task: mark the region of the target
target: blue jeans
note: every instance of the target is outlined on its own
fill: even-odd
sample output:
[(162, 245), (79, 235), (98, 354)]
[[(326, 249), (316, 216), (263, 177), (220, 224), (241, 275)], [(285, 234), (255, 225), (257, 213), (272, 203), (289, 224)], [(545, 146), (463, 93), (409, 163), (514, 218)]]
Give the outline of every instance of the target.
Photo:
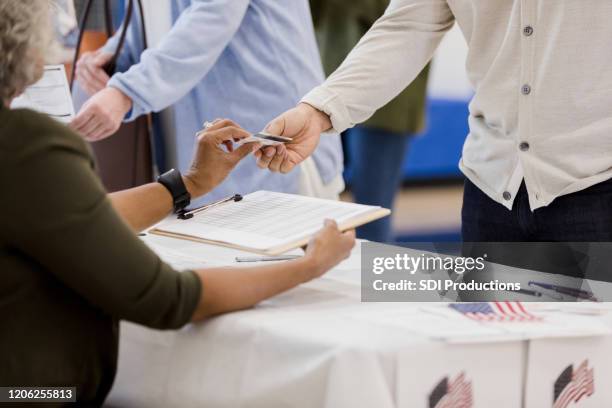
[(462, 233), (464, 242), (612, 242), (612, 179), (580, 191), (559, 197), (546, 207), (539, 208), (532, 212), (529, 207), (527, 191), (523, 182), (518, 192), (511, 211), (490, 198), (471, 182), (466, 179), (462, 215)]
[[(347, 159), (347, 168), (351, 175), (351, 188), (355, 201), (361, 204), (382, 206), (391, 210), (396, 193), (401, 181), (403, 161), (406, 155), (411, 134), (400, 134), (383, 130), (359, 126), (345, 132), (347, 148), (345, 152)], [(357, 237), (379, 242), (389, 242), (393, 240), (390, 216), (361, 227), (357, 229)]]

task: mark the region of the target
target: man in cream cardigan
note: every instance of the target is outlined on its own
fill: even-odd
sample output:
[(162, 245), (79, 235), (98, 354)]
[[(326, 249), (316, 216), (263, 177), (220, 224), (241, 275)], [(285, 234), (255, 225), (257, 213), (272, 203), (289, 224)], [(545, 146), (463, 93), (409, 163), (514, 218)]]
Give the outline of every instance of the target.
[(469, 132), (459, 166), (467, 178), (465, 189), (462, 218), (463, 240), (473, 242), (526, 241), (612, 241), (612, 70), (612, 54), (610, 50), (612, 3), (595, 0), (567, 0), (560, 2), (541, 0), (392, 0), (385, 14), (363, 38), (340, 68), (322, 85), (309, 92), (297, 107), (283, 114), (270, 124), (269, 132), (294, 137), (294, 143), (270, 156), (257, 152), (259, 166), (286, 173), (311, 154), (318, 142), (320, 133), (331, 129), (340, 132), (365, 120), (412, 81), (430, 59), (444, 35), (457, 22), (469, 46), (466, 68), (476, 92), (470, 105)]

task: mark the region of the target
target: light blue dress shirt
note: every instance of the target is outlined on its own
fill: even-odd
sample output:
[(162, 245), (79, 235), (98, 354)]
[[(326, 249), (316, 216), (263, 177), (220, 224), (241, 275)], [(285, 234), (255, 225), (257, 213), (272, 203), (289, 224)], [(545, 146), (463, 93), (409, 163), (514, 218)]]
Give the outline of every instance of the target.
[[(144, 51), (139, 21), (140, 17), (136, 10), (128, 34), (125, 47), (118, 62), (118, 72), (111, 79), (108, 85), (120, 89), (133, 100), (134, 105), (126, 120), (132, 120), (142, 114), (160, 111), (172, 105), (174, 110), (178, 162), (181, 171), (187, 170), (193, 156), (194, 136), (204, 121), (220, 118), (230, 118), (252, 133), (262, 130), (270, 120), (298, 103), (309, 90), (323, 82), (324, 76), (313, 30), (308, 0), (172, 0), (172, 29), (156, 47)], [(228, 178), (205, 198), (207, 202), (237, 193), (244, 194), (261, 189), (293, 193), (298, 192), (299, 170), (283, 175), (259, 169), (252, 154), (241, 162)], [(322, 138), (313, 158), (324, 183), (331, 182), (342, 170), (342, 151), (339, 135), (327, 136)], [(106, 44), (106, 50), (113, 51), (117, 40), (116, 36)]]

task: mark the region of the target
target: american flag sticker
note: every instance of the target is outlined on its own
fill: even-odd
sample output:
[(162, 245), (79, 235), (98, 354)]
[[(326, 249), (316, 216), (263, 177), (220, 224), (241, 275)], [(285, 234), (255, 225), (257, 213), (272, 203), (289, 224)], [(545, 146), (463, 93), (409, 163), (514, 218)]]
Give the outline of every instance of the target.
[(453, 303), (448, 306), (467, 317), (473, 320), (483, 322), (536, 322), (543, 319), (535, 316), (528, 311), (521, 302), (513, 301), (507, 301), (503, 302), (490, 302), (468, 303)]
[(443, 378), (435, 387), (429, 396), (429, 408), (473, 408), (473, 401), (472, 386), (471, 382), (466, 380), (466, 376), (464, 372), (461, 372), (454, 380), (450, 381), (448, 377)]
[(588, 367), (588, 360), (584, 360), (574, 371), (573, 365), (569, 365), (559, 376), (554, 383), (554, 396), (552, 408), (565, 408), (578, 403), (581, 399), (589, 397), (594, 394), (594, 369)]

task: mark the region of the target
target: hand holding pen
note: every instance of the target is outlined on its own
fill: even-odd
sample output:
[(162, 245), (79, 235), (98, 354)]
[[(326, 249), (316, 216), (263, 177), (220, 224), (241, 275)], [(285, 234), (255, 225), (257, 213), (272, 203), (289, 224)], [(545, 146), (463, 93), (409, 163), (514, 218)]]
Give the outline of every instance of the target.
[(254, 147), (252, 144), (234, 147), (235, 142), (251, 137), (249, 133), (230, 120), (224, 119), (205, 126), (205, 129), (196, 134), (196, 152), (190, 168), (185, 175), (185, 183), (192, 196), (198, 196), (208, 193), (223, 181), (240, 161), (250, 153)]

